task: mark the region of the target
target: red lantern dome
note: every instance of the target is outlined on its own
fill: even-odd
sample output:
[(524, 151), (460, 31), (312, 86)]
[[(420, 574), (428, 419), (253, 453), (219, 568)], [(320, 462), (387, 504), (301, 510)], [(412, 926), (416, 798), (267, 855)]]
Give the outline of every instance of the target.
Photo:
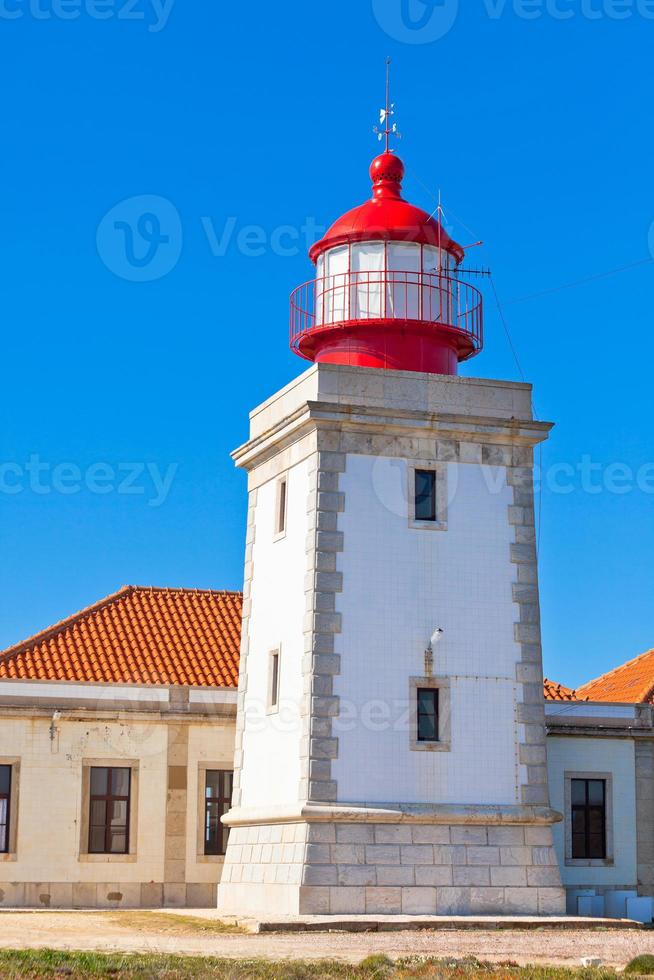
[(455, 375), (459, 362), (476, 355), (482, 348), (482, 308), (480, 292), (458, 278), (457, 270), (464, 257), (464, 249), (449, 236), (438, 219), (405, 201), (401, 194), (404, 165), (397, 155), (387, 151), (373, 160), (370, 170), (373, 198), (339, 218), (320, 241), (313, 245), (309, 254), (317, 269), (316, 279), (297, 288), (291, 296), (291, 348), (310, 361)]
[(387, 152), (375, 158), (370, 167), (373, 195), (370, 200), (346, 213), (333, 224), (322, 240), (313, 245), (308, 254), (315, 264), (320, 255), (334, 247), (345, 243), (374, 240), (409, 242), (440, 247), (452, 256), (458, 266), (464, 257), (464, 251), (443, 229), (440, 222), (426, 212), (404, 200), (401, 194), (405, 165), (395, 153)]

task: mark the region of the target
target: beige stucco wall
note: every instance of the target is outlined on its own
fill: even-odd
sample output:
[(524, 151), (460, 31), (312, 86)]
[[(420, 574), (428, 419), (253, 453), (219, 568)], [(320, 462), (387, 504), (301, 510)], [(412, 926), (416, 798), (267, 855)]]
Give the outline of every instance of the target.
[[(234, 720), (230, 717), (182, 718), (155, 711), (150, 718), (139, 712), (88, 712), (88, 719), (66, 710), (54, 724), (54, 738), (50, 738), (51, 712), (0, 709), (0, 760), (14, 763), (17, 816), (14, 826), (14, 853), (0, 856), (0, 906), (89, 906), (212, 905), (223, 859), (198, 856), (201, 817), (198, 767), (203, 761), (225, 769), (233, 769)], [(83, 797), (83, 768), (87, 764), (132, 765), (134, 774), (130, 828), (130, 855), (88, 855), (86, 851), (85, 813), (88, 803)], [(171, 759), (171, 731), (188, 746), (184, 789), (184, 758)], [(170, 877), (170, 853), (175, 855), (175, 886), (165, 890)], [(175, 783), (183, 788), (175, 793), (169, 792), (170, 765), (175, 765)], [(173, 833), (186, 834), (180, 854)]]

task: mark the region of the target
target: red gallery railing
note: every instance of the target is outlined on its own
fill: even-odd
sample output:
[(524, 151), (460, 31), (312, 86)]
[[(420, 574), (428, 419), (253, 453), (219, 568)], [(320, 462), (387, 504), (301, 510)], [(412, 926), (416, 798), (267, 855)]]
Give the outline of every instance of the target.
[(346, 328), (378, 321), (388, 327), (417, 324), (427, 324), (445, 331), (454, 331), (470, 350), (462, 359), (474, 356), (483, 347), (482, 297), (479, 291), (468, 283), (443, 275), (418, 272), (367, 271), (341, 273), (307, 282), (292, 291), (290, 303), (290, 343), (293, 350), (302, 356), (301, 343), (308, 335), (324, 329)]

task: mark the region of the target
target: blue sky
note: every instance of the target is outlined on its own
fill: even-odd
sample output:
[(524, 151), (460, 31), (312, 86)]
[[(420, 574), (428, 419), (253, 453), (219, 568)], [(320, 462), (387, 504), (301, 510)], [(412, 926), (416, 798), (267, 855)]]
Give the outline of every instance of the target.
[[(538, 416), (558, 423), (543, 453), (541, 564), (545, 665), (548, 675), (574, 685), (654, 645), (654, 451), (652, 436), (652, 259), (654, 112), (653, 81), (654, 4), (645, 0), (457, 0), (378, 0), (233, 4), (145, 0), (0, 0), (0, 77), (3, 93), (0, 216), (2, 335), (0, 546), (0, 646), (16, 641), (126, 584), (236, 588), (241, 586), (246, 479), (233, 468), (228, 452), (245, 439), (248, 410), (304, 369), (287, 347), (288, 293), (312, 274), (304, 239), (369, 194), (367, 167), (377, 148), (371, 130), (382, 101), (384, 56), (394, 58), (394, 89), (410, 200), (431, 209), (440, 186), (453, 234), (464, 243), (484, 238), (474, 261), (490, 265), (522, 369), (534, 386)], [(520, 379), (487, 283), (486, 349), (465, 374)], [(135, 263), (124, 260), (131, 222), (148, 212)], [(557, 287), (640, 262), (624, 272), (565, 289)], [(124, 238), (110, 234), (114, 220), (124, 221)]]

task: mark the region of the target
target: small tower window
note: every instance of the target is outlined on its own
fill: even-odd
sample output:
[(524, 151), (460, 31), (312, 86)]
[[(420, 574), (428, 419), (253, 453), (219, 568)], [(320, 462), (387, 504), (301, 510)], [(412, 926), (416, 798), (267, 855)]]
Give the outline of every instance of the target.
[(280, 649), (272, 650), (269, 656), (269, 689), (268, 706), (270, 711), (277, 711), (279, 707), (280, 679)]
[(437, 742), (439, 738), (439, 690), (435, 688), (417, 688), (417, 737), (419, 742)]
[(414, 512), (416, 521), (436, 522), (437, 518), (436, 493), (436, 472), (432, 470), (415, 469), (415, 485)]
[(278, 481), (277, 486), (275, 518), (275, 535), (279, 537), (284, 535), (286, 531), (287, 515), (287, 489), (288, 485), (287, 476), (284, 476)]

